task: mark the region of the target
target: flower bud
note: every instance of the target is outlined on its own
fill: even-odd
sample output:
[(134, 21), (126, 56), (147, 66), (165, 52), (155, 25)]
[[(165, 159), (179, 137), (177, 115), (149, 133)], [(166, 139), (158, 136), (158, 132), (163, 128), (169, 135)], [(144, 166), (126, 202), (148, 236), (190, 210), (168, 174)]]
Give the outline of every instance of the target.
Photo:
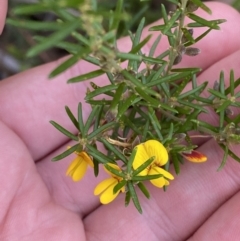
[(193, 12), (197, 10), (198, 8), (198, 6), (192, 2), (190, 0), (187, 5), (187, 11), (189, 12)]
[(200, 152), (193, 150), (189, 151), (191, 152), (182, 152), (181, 155), (186, 159), (189, 161), (197, 163), (199, 163), (207, 161), (207, 156), (206, 156)]
[(183, 35), (181, 41), (181, 43), (185, 43), (189, 41), (189, 38), (187, 38), (188, 32), (192, 37), (193, 35), (193, 29), (187, 29), (187, 30), (186, 34), (184, 30), (183, 33)]
[(191, 47), (187, 47), (189, 48), (186, 48), (185, 54), (189, 56), (195, 56), (199, 54), (201, 52), (200, 49)]
[(173, 65), (175, 65), (181, 62), (182, 58), (182, 54), (179, 53), (174, 60)]
[(177, 50), (179, 54), (183, 55), (184, 53), (185, 55), (186, 47), (183, 45), (179, 45)]

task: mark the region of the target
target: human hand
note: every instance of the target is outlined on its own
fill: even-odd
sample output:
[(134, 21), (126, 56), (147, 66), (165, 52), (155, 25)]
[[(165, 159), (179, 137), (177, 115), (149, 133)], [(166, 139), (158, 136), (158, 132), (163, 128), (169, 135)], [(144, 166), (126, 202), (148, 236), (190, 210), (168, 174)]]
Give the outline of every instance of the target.
[[(82, 61), (63, 74), (49, 81), (47, 77), (50, 72), (60, 62), (54, 62), (27, 71), (0, 82), (0, 131), (1, 135), (0, 144), (0, 181), (1, 185), (0, 200), (0, 240), (6, 241), (71, 240), (123, 240), (152, 240), (222, 240), (239, 240), (240, 233), (239, 229), (240, 223), (239, 208), (240, 196), (238, 192), (240, 181), (239, 174), (240, 166), (235, 160), (229, 160), (221, 172), (216, 172), (221, 160), (223, 153), (212, 139), (204, 143), (198, 149), (208, 157), (208, 162), (197, 165), (186, 162), (181, 169), (181, 174), (172, 181), (166, 193), (150, 185), (151, 200), (147, 200), (140, 194), (140, 200), (143, 211), (142, 216), (138, 213), (134, 206), (124, 207), (124, 195), (120, 195), (115, 201), (107, 205), (100, 205), (98, 198), (93, 195), (93, 189), (105, 176), (102, 172), (96, 180), (90, 171), (80, 182), (73, 183), (71, 179), (65, 176), (66, 169), (72, 160), (72, 156), (56, 163), (50, 161), (52, 157), (58, 154), (66, 148), (68, 140), (49, 124), (49, 120), (55, 120), (63, 126), (74, 132), (74, 128), (66, 116), (63, 109), (66, 104), (72, 110), (77, 110), (77, 104), (84, 99), (87, 83), (67, 85), (66, 80), (79, 74), (91, 71), (94, 67)], [(213, 16), (206, 16), (213, 18), (225, 18), (229, 21), (221, 25), (221, 31), (213, 31), (203, 40), (195, 45), (201, 49), (201, 54), (194, 58), (186, 57), (179, 66), (198, 66), (204, 70), (198, 78), (199, 83), (209, 80), (209, 86), (213, 86), (214, 81), (219, 78), (219, 71), (224, 70), (227, 79), (231, 68), (235, 70), (235, 78), (240, 75), (239, 61), (240, 57), (240, 30), (239, 26), (240, 18), (239, 13), (226, 5), (218, 3), (208, 3), (213, 11)], [(6, 0), (2, 0), (2, 7), (0, 11), (0, 29), (3, 24), (5, 14), (1, 11), (6, 10)], [(121, 49), (130, 47), (129, 39), (123, 39), (118, 42)], [(167, 48), (167, 42), (163, 39), (160, 43), (159, 52)], [(217, 123), (217, 117), (212, 113), (208, 115), (210, 122)], [(101, 84), (105, 81), (103, 76), (94, 81)], [(85, 105), (85, 118), (89, 112), (89, 107)], [(235, 153), (240, 153), (235, 146)]]

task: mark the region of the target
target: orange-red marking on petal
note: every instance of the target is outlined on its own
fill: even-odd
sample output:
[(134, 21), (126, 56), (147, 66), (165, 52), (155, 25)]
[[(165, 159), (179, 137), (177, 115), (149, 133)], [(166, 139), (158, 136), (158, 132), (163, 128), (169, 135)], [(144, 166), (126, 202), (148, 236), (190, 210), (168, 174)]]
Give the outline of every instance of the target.
[(207, 161), (207, 157), (203, 154), (197, 151), (193, 150), (194, 151), (190, 151), (192, 152), (190, 153), (183, 152), (181, 153), (183, 157), (184, 157), (189, 161), (198, 163)]

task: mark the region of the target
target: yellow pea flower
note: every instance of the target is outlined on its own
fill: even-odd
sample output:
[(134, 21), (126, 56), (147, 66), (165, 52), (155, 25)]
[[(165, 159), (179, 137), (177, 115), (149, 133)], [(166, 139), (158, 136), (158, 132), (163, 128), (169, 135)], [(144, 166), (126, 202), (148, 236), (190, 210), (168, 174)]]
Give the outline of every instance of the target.
[(84, 176), (87, 170), (88, 165), (92, 167), (94, 166), (93, 163), (92, 159), (89, 156), (85, 151), (80, 151), (82, 152), (75, 152), (75, 153), (77, 156), (72, 162), (69, 166), (67, 170), (66, 175), (71, 177), (73, 181), (80, 181)]
[(154, 140), (150, 140), (135, 146), (137, 147), (137, 151), (133, 162), (133, 168), (136, 169), (140, 166), (150, 158), (155, 157), (153, 162), (146, 168), (141, 172), (137, 175), (145, 176), (146, 175), (151, 175), (162, 174), (163, 176), (159, 178), (150, 180), (151, 183), (155, 186), (160, 188), (166, 185), (169, 185), (169, 181), (167, 179), (173, 180), (174, 178), (172, 174), (160, 167), (166, 164), (168, 160), (168, 153), (166, 149), (159, 141)]
[[(117, 197), (121, 190), (123, 192), (125, 191), (125, 187), (123, 187), (115, 193), (113, 191), (114, 187), (123, 179), (121, 177), (117, 176), (110, 172), (105, 168), (104, 168), (107, 173), (112, 177), (109, 178), (104, 180), (97, 185), (94, 190), (94, 195), (100, 195), (100, 202), (103, 204), (107, 204), (111, 202)], [(109, 163), (108, 165), (115, 169), (119, 171), (121, 171), (120, 167), (117, 166), (117, 165)]]

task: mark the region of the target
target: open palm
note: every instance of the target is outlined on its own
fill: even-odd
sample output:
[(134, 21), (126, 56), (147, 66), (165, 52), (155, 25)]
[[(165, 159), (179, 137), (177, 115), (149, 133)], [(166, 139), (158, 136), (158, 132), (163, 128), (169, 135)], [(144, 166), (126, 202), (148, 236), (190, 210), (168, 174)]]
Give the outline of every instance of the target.
[[(166, 193), (149, 185), (151, 199), (147, 200), (139, 193), (143, 212), (141, 216), (132, 205), (125, 209), (123, 195), (118, 197), (114, 202), (108, 205), (100, 205), (97, 197), (93, 196), (93, 189), (105, 174), (101, 172), (97, 179), (93, 178), (93, 174), (89, 171), (82, 181), (74, 183), (71, 179), (65, 176), (65, 172), (73, 156), (57, 163), (51, 163), (51, 158), (65, 149), (70, 143), (49, 124), (49, 120), (53, 119), (69, 130), (75, 131), (64, 112), (64, 105), (69, 106), (73, 111), (77, 109), (78, 102), (83, 100), (87, 84), (67, 85), (65, 81), (69, 78), (92, 70), (93, 66), (81, 61), (71, 69), (53, 80), (49, 81), (46, 76), (59, 63), (53, 62), (27, 71), (0, 82), (0, 189), (0, 240), (7, 241), (78, 240), (127, 240), (152, 240), (164, 240), (168, 241), (179, 240), (239, 240), (240, 234), (240, 196), (239, 192), (240, 180), (240, 165), (236, 162), (229, 159), (227, 164), (221, 172), (216, 172), (221, 160), (223, 153), (212, 139), (201, 144), (200, 150), (208, 156), (208, 162), (199, 165), (187, 163), (182, 167), (181, 174), (172, 181)], [(196, 46), (201, 49), (202, 54), (194, 58), (186, 57), (180, 66), (199, 66), (204, 70), (198, 78), (199, 82), (209, 80), (209, 86), (213, 86), (214, 81), (218, 78), (220, 70), (225, 70), (225, 76), (229, 76), (230, 69), (234, 69), (237, 78), (240, 74), (240, 15), (230, 7), (219, 3), (209, 3), (214, 13), (210, 18), (224, 18), (229, 21), (221, 26), (221, 30), (213, 32)], [(6, 0), (2, 0), (0, 12), (0, 25), (3, 25), (6, 8)], [(119, 48), (127, 48), (131, 45), (128, 39), (123, 39), (119, 41)], [(217, 123), (217, 117), (210, 113), (206, 118), (213, 123)], [(167, 47), (167, 42), (163, 39), (159, 47), (159, 53)], [(89, 107), (85, 105), (85, 118), (89, 112)], [(95, 81), (102, 83), (106, 80), (102, 77)], [(235, 152), (240, 155), (240, 151), (235, 148)]]

